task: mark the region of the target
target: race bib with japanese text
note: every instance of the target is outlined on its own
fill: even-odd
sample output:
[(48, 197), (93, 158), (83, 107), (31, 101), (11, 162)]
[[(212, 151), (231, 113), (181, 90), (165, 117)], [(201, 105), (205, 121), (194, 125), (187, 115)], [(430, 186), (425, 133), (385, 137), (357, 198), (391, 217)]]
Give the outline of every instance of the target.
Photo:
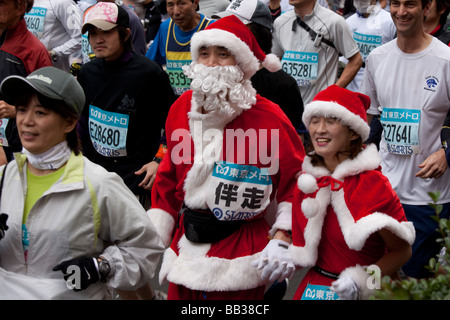
[(367, 57), (373, 49), (374, 49), (380, 46), (382, 41), (382, 37), (381, 36), (373, 35), (368, 35), (355, 32), (354, 33), (353, 37), (357, 44), (360, 52), (363, 59), (363, 61), (365, 61)]
[(94, 52), (91, 46), (90, 45), (87, 32), (86, 34), (82, 34), (81, 39), (81, 50), (83, 59), (83, 63), (86, 63), (90, 61), (91, 60), (90, 57), (94, 55)]
[(127, 155), (126, 144), (129, 122), (129, 115), (105, 111), (97, 107), (90, 105), (89, 110), (89, 119), (88, 123), (91, 140), (96, 151), (102, 155), (108, 157), (118, 157)]
[(330, 287), (328, 286), (316, 285), (308, 284), (303, 293), (301, 300), (339, 300), (339, 297), (335, 292), (331, 291)]
[(7, 147), (9, 146), (8, 141), (6, 135), (6, 128), (9, 121), (9, 119), (7, 118), (4, 118), (0, 119), (0, 146), (4, 146)]
[(299, 86), (307, 86), (311, 85), (311, 81), (317, 79), (318, 71), (318, 63), (319, 57), (318, 53), (304, 52), (286, 51), (284, 54), (281, 62), (283, 70), (294, 78)]
[(30, 11), (29, 13), (25, 14), (25, 19), (27, 26), (28, 30), (33, 33), (36, 37), (41, 38), (43, 33), (47, 8), (37, 7), (33, 7)]
[(168, 74), (171, 85), (176, 95), (180, 95), (186, 91), (190, 89), (191, 79), (184, 74), (182, 69), (183, 65), (189, 65), (191, 62), (191, 60), (167, 60), (166, 66), (166, 70)]
[(209, 184), (211, 192), (206, 201), (208, 206), (218, 220), (228, 221), (239, 220), (250, 220), (265, 210), (270, 202), (270, 195), (272, 191), (272, 181), (267, 169), (262, 169), (254, 166), (237, 164), (228, 162), (220, 162), (215, 164), (211, 179)]
[(421, 110), (413, 109), (383, 108), (383, 111), (380, 120), (383, 127), (383, 134), (387, 147), (389, 153), (401, 155), (407, 155), (416, 154), (420, 152), (419, 137), (419, 133)]

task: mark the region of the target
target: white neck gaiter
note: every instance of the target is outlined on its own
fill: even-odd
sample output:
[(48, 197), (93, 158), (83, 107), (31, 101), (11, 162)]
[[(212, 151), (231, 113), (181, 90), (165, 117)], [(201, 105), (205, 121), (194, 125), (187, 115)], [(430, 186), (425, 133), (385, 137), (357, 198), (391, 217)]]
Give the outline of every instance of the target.
[(71, 151), (68, 146), (67, 141), (64, 141), (54, 146), (45, 152), (40, 154), (34, 154), (23, 148), (23, 153), (25, 153), (27, 157), (28, 162), (34, 167), (38, 169), (45, 170), (55, 170), (60, 168), (67, 162), (71, 155)]

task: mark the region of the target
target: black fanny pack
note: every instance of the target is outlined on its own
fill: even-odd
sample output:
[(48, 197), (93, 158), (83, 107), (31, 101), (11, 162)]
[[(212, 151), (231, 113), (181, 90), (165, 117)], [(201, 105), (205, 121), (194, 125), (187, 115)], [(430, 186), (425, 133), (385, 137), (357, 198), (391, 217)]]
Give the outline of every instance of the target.
[(222, 221), (217, 219), (211, 211), (199, 211), (190, 209), (184, 205), (180, 213), (183, 214), (183, 222), (185, 230), (185, 235), (188, 240), (198, 243), (214, 243), (227, 237), (240, 228), (245, 221), (244, 220), (230, 221)]

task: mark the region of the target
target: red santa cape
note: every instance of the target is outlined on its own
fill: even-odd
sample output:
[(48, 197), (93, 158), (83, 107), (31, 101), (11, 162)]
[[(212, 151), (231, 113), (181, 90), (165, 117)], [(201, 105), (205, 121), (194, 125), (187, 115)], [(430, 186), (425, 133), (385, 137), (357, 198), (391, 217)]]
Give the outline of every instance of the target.
[[(375, 145), (369, 145), (354, 159), (348, 159), (341, 163), (332, 174), (326, 168), (312, 166), (310, 157), (305, 157), (301, 174), (298, 179), (298, 189), (294, 192), (292, 233), (293, 237), (293, 244), (290, 250), (296, 265), (303, 267), (318, 266), (332, 273), (339, 274), (345, 269), (357, 264), (366, 265), (374, 263), (384, 254), (384, 250), (380, 246), (380, 240), (373, 237), (379, 230), (385, 228), (410, 244), (414, 243), (415, 231), (412, 223), (407, 221), (399, 200), (386, 177), (379, 171), (380, 159)], [(319, 285), (331, 285), (332, 279), (320, 279)]]

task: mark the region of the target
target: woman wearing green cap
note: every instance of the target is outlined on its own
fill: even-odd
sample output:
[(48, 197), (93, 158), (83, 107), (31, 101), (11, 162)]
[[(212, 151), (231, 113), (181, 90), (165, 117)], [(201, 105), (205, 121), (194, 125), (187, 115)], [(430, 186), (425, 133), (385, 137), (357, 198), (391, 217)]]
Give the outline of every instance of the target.
[(52, 66), (37, 70), (26, 77), (10, 76), (1, 83), (0, 90), (5, 99), (16, 107), (18, 133), (23, 146), (23, 152), (15, 154), (15, 159), (0, 169), (4, 179), (0, 204), (0, 210), (8, 216), (4, 231), (4, 237), (0, 242), (0, 299), (103, 299), (108, 297), (108, 287), (125, 290), (134, 290), (146, 283), (153, 275), (163, 248), (157, 232), (140, 204), (118, 175), (108, 172), (100, 166), (91, 162), (81, 154), (76, 129), (76, 125), (85, 101), (83, 90), (73, 76)]

